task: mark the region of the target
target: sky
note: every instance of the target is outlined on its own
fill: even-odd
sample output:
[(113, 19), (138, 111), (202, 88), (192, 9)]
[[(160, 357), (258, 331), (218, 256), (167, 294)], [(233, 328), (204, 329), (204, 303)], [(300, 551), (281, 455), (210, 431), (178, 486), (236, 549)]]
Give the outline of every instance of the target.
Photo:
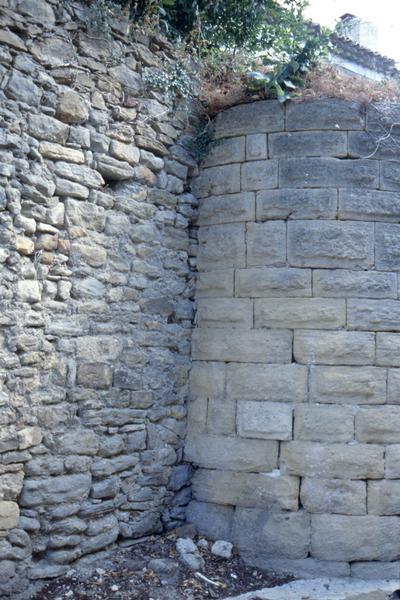
[(336, 21), (342, 14), (349, 13), (353, 14), (365, 20), (371, 21), (377, 24), (379, 28), (379, 36), (378, 40), (379, 48), (379, 52), (400, 62), (400, 0), (309, 0), (310, 5), (307, 11), (308, 16), (315, 22), (332, 27), (334, 27)]

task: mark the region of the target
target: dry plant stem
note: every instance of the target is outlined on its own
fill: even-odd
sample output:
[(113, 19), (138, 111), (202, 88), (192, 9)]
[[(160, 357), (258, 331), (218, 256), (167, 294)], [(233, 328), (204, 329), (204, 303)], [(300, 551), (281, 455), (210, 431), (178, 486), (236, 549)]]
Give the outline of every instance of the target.
[(399, 122), (392, 124), (388, 133), (377, 140), (377, 144), (375, 150), (370, 154), (366, 156), (361, 157), (365, 159), (371, 158), (375, 155), (384, 141), (390, 138), (394, 127), (396, 126), (400, 126)]

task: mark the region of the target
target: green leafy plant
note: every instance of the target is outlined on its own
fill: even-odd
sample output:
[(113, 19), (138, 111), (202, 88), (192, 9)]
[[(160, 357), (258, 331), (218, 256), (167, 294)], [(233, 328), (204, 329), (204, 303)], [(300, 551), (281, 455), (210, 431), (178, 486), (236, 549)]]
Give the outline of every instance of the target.
[(183, 62), (179, 61), (174, 63), (165, 62), (158, 68), (145, 68), (142, 74), (142, 78), (145, 85), (148, 88), (162, 93), (167, 101), (173, 102), (177, 99), (181, 99), (186, 100), (193, 97), (193, 80)]

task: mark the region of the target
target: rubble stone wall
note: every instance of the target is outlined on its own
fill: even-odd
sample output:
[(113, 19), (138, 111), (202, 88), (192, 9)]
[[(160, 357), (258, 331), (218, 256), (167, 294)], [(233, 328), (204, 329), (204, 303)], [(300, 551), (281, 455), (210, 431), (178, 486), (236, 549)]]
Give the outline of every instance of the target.
[(86, 29), (88, 3), (52, 0), (0, 0), (0, 410), (0, 597), (16, 598), (27, 589), (27, 581), (64, 574), (75, 560), (108, 548), (118, 540), (127, 541), (184, 522), (184, 507), (190, 496), (190, 467), (181, 464), (184, 434), (192, 313), (188, 225), (196, 201), (186, 191), (186, 180), (196, 163), (187, 151), (188, 131), (197, 124), (186, 108), (173, 108), (166, 95), (144, 89), (142, 75), (145, 68), (152, 70), (176, 60), (172, 48), (161, 40), (131, 31), (125, 21), (113, 20), (111, 35)]
[(193, 360), (186, 458), (196, 466), (188, 517), (204, 534), (233, 541), (252, 564), (288, 571), (300, 576), (325, 575), (398, 578), (400, 571), (400, 312), (398, 277), (400, 269), (400, 163), (392, 144), (376, 146), (374, 140), (385, 133), (383, 108), (336, 100), (289, 103), (286, 107), (267, 101), (231, 108), (216, 119), (214, 144), (199, 177), (193, 183), (193, 192), (200, 198), (197, 303), (197, 327), (193, 335)]

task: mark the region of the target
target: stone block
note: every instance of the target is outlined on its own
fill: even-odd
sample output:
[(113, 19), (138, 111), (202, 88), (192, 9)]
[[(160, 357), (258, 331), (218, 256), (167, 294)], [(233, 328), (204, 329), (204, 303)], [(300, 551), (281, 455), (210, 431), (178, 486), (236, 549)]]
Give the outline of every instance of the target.
[(356, 439), (362, 442), (383, 444), (388, 443), (399, 443), (400, 417), (400, 406), (380, 406), (378, 407), (367, 407), (361, 408), (357, 411), (355, 421)]
[(400, 367), (400, 334), (394, 333), (378, 333), (376, 337), (376, 365)]
[(196, 280), (196, 298), (232, 297), (234, 294), (234, 272), (232, 268), (227, 270), (223, 270), (206, 272), (198, 272)]
[(262, 552), (259, 548), (256, 552), (249, 551), (241, 552), (241, 557), (245, 563), (254, 567), (258, 567), (262, 570), (285, 574), (301, 579), (313, 579), (325, 577), (334, 577), (341, 578), (350, 576), (350, 565), (346, 562), (317, 560), (309, 557), (304, 559), (291, 559), (275, 558), (268, 556), (264, 556)]
[(277, 328), (281, 327), (297, 329), (336, 329), (344, 326), (346, 322), (346, 309), (345, 300), (341, 300), (313, 298), (301, 299), (303, 298), (275, 298), (271, 299), (256, 299), (254, 305), (255, 328), (269, 327), (273, 327)]
[(286, 128), (288, 131), (295, 130), (331, 129), (332, 130), (359, 130), (364, 129), (365, 121), (365, 110), (362, 103), (363, 102), (329, 98), (323, 98), (310, 101), (291, 102), (287, 105), (286, 118)]
[[(392, 142), (390, 138), (382, 141), (378, 144), (378, 138), (386, 136), (390, 129), (390, 124), (386, 130), (382, 126), (379, 131), (376, 127), (372, 127), (375, 131), (371, 132), (370, 126), (367, 126), (367, 131), (349, 131), (348, 148), (349, 157), (356, 158), (363, 158), (370, 157), (376, 159), (381, 159), (396, 160), (396, 150), (397, 144)], [(396, 128), (394, 128), (390, 137), (397, 138), (396, 133)], [(385, 190), (383, 178), (381, 170), (381, 188)], [(389, 179), (388, 186), (392, 184), (391, 179), (389, 174)], [(386, 163), (382, 162), (382, 166)]]
[(296, 361), (302, 364), (350, 365), (370, 365), (374, 363), (375, 353), (375, 335), (371, 333), (361, 332), (335, 331), (296, 331), (294, 335), (294, 356)]
[(41, 98), (42, 92), (38, 86), (36, 86), (30, 78), (16, 70), (12, 70), (7, 83), (6, 92), (7, 97), (17, 101), (23, 102), (31, 106), (38, 106)]
[(262, 133), (257, 133), (246, 136), (246, 161), (259, 160), (265, 159), (268, 157), (267, 138), (266, 134)]
[(205, 433), (207, 428), (207, 422), (208, 398), (198, 397), (190, 400), (187, 405), (188, 413), (188, 435), (196, 434), (201, 433)]
[(357, 480), (327, 479), (310, 478), (306, 477), (302, 481), (300, 495), (301, 503), (305, 510), (310, 513), (327, 513), (351, 515), (364, 515), (366, 512), (366, 482)]
[(298, 510), (298, 503), (299, 481), (297, 477), (284, 476), (265, 473), (237, 473), (233, 471), (226, 471), (197, 469), (192, 480), (193, 498), (198, 501), (252, 508), (267, 508), (271, 510)]
[(347, 322), (350, 329), (382, 331), (400, 331), (400, 301), (391, 299), (371, 300), (367, 299), (359, 300), (350, 298), (347, 302)]
[(278, 160), (264, 160), (262, 161), (252, 161), (244, 163), (241, 168), (241, 189), (247, 191), (254, 191), (275, 188), (278, 186)]
[(255, 438), (275, 440), (292, 440), (292, 432), (293, 410), (291, 404), (274, 402), (247, 401), (243, 400), (238, 402), (237, 407), (237, 430), (240, 437), (247, 438)]
[(93, 456), (96, 455), (99, 447), (99, 442), (97, 436), (93, 431), (83, 429), (79, 429), (75, 431), (69, 431), (60, 435), (55, 438), (55, 447), (60, 454), (64, 455), (73, 454)]
[(380, 481), (368, 481), (368, 513), (376, 515), (384, 515), (388, 516), (400, 514), (400, 480), (384, 480)]
[(274, 158), (301, 157), (307, 156), (314, 157), (328, 156), (339, 157), (343, 157), (347, 155), (347, 132), (337, 131), (324, 131), (290, 132), (270, 134), (268, 138), (269, 148), (269, 156)]
[(203, 535), (210, 539), (222, 539), (227, 540), (231, 539), (231, 534), (234, 510), (233, 507), (193, 501), (187, 506), (186, 515), (187, 521), (195, 526), (199, 534)]
[(106, 184), (101, 174), (85, 165), (78, 165), (60, 161), (55, 163), (55, 173), (61, 177), (78, 183), (84, 182), (85, 185), (94, 188), (100, 188)]
[(387, 392), (388, 398), (387, 400), (388, 404), (400, 404), (400, 369), (388, 369), (388, 386)]
[(363, 223), (328, 221), (293, 221), (288, 223), (288, 259), (290, 265), (300, 267), (345, 268), (352, 268), (356, 267), (367, 268), (374, 264), (374, 225), (370, 223)]
[(340, 269), (330, 270), (314, 270), (313, 275), (313, 291), (315, 296), (320, 297), (383, 298), (397, 298), (397, 274), (372, 271), (356, 271)]
[(257, 400), (271, 402), (302, 402), (306, 401), (307, 395), (307, 368), (296, 364), (284, 365), (278, 365), (237, 364), (233, 365), (227, 365), (227, 397), (231, 399), (244, 400)]
[(201, 200), (199, 214), (197, 221), (197, 225), (209, 225), (225, 223), (241, 222), (254, 220), (255, 216), (255, 202), (254, 193), (250, 192), (244, 192), (237, 194), (231, 194), (223, 196), (212, 196)]
[(338, 213), (339, 219), (369, 221), (400, 222), (400, 198), (396, 193), (373, 190), (345, 189), (347, 190), (339, 190), (339, 208)]
[(245, 151), (246, 139), (243, 135), (239, 137), (236, 137), (224, 139), (219, 139), (211, 142), (209, 150), (207, 155), (202, 162), (202, 168), (220, 165), (230, 164), (245, 161)]
[(280, 266), (286, 264), (286, 224), (282, 221), (274, 221), (276, 222), (254, 223), (248, 223), (246, 233), (247, 259), (247, 266)]
[[(396, 191), (400, 190), (400, 164), (396, 161), (381, 161), (381, 172), (380, 185), (381, 189), (385, 190), (389, 190)], [(389, 157), (389, 151), (388, 154)]]
[(287, 330), (266, 331), (260, 330), (221, 329), (203, 328), (194, 331), (192, 341), (192, 359), (197, 360), (235, 362), (274, 363), (290, 363), (292, 352), (292, 333)]
[(31, 478), (25, 479), (22, 493), (19, 502), (22, 507), (29, 507), (42, 506), (48, 504), (52, 504), (80, 502), (88, 497), (91, 485), (91, 477), (89, 473), (77, 473), (79, 474), (57, 476), (44, 479), (35, 479)]
[(240, 298), (213, 298), (211, 299), (197, 299), (197, 308), (196, 319), (199, 327), (226, 327), (251, 329), (253, 326), (253, 301), (249, 299)]
[(234, 437), (203, 435), (190, 435), (187, 439), (185, 449), (185, 460), (191, 462), (195, 465), (205, 468), (249, 472), (270, 472), (277, 468), (278, 452), (278, 442), (270, 440), (236, 438)]
[(99, 360), (101, 359), (109, 361), (110, 360), (116, 360), (121, 354), (123, 347), (123, 341), (115, 336), (85, 336), (76, 338), (77, 356), (81, 359), (87, 360), (94, 359)]
[(311, 369), (310, 376), (310, 398), (312, 402), (335, 404), (382, 404), (386, 403), (386, 393), (387, 379), (386, 370), (378, 367), (315, 366)]
[(28, 123), (29, 134), (38, 139), (62, 144), (66, 143), (69, 133), (69, 127), (58, 120), (43, 114), (37, 115), (30, 113)]
[(400, 551), (400, 519), (396, 517), (382, 517), (370, 515), (362, 516), (320, 515), (313, 515), (311, 523), (311, 554), (314, 558), (345, 561), (380, 560), (394, 560), (398, 558)]
[(234, 435), (236, 431), (236, 403), (232, 402), (228, 399), (209, 398), (208, 402), (207, 419), (207, 432), (211, 434), (220, 435)]
[(375, 230), (375, 259), (376, 269), (385, 270), (400, 271), (400, 225), (396, 224), (385, 224), (377, 223)]
[(274, 219), (335, 219), (337, 214), (337, 191), (332, 189), (315, 189), (288, 188), (277, 190), (265, 190), (257, 192), (256, 197), (256, 219), (259, 221)]
[(384, 460), (384, 448), (378, 445), (366, 444), (330, 444), (326, 445), (317, 443), (298, 441), (281, 443), (281, 465), (285, 474), (306, 477), (319, 477), (325, 479), (379, 479), (383, 478)]
[(17, 299), (22, 302), (35, 303), (40, 302), (41, 298), (41, 292), (38, 280), (22, 280), (17, 282)]
[(395, 445), (390, 445), (386, 447), (385, 458), (385, 478), (390, 479), (400, 479), (400, 443)]
[(351, 576), (356, 579), (367, 580), (373, 579), (376, 580), (396, 580), (400, 571), (400, 561), (385, 562), (383, 561), (368, 561), (366, 562), (353, 562), (351, 565)]
[(112, 381), (112, 370), (109, 365), (102, 363), (83, 363), (78, 366), (77, 380), (77, 384), (86, 387), (97, 389), (107, 389), (111, 387)]
[(225, 224), (202, 227), (199, 232), (199, 243), (197, 265), (200, 271), (209, 271), (234, 267), (241, 267), (245, 266), (245, 258), (246, 254), (245, 245), (245, 225), (241, 223)]
[(224, 394), (225, 384), (225, 364), (217, 362), (193, 362), (190, 374), (190, 398), (222, 398)]
[(295, 407), (294, 418), (294, 439), (298, 440), (330, 443), (333, 442), (350, 442), (354, 437), (354, 420), (352, 407), (348, 406), (332, 406), (313, 404), (302, 404)]
[(0, 531), (4, 532), (5, 531), (10, 530), (16, 527), (18, 523), (20, 511), (17, 503), (9, 501), (0, 501)]
[(271, 512), (259, 509), (243, 508), (236, 508), (232, 536), (232, 540), (238, 548), (240, 552), (245, 551), (259, 552), (264, 556), (289, 558), (294, 559), (305, 558), (308, 554), (310, 547), (310, 516), (303, 512)]
[(202, 170), (199, 176), (192, 181), (191, 188), (193, 194), (198, 198), (202, 198), (213, 195), (233, 194), (240, 191), (240, 164), (212, 167)]
[(284, 130), (284, 111), (282, 107), (278, 107), (275, 101), (261, 101), (261, 102), (238, 105), (220, 113), (215, 120), (214, 127), (214, 135), (215, 139), (255, 133), (258, 134)]
[(287, 187), (312, 188), (320, 187), (333, 188), (344, 188), (348, 187), (363, 188), (370, 188), (375, 189), (379, 187), (379, 168), (378, 161), (374, 161), (361, 159), (353, 160), (344, 160), (329, 157), (315, 158), (289, 158), (280, 160), (279, 185), (282, 189)]
[(49, 159), (56, 161), (65, 161), (73, 163), (82, 164), (85, 160), (84, 153), (80, 150), (69, 148), (60, 144), (57, 144), (52, 142), (42, 141), (39, 145), (39, 151), (42, 156)]
[(235, 274), (235, 295), (241, 297), (249, 297), (253, 298), (262, 297), (271, 297), (275, 298), (284, 297), (303, 297), (311, 296), (311, 270), (307, 269), (285, 268), (261, 268), (238, 269)]

